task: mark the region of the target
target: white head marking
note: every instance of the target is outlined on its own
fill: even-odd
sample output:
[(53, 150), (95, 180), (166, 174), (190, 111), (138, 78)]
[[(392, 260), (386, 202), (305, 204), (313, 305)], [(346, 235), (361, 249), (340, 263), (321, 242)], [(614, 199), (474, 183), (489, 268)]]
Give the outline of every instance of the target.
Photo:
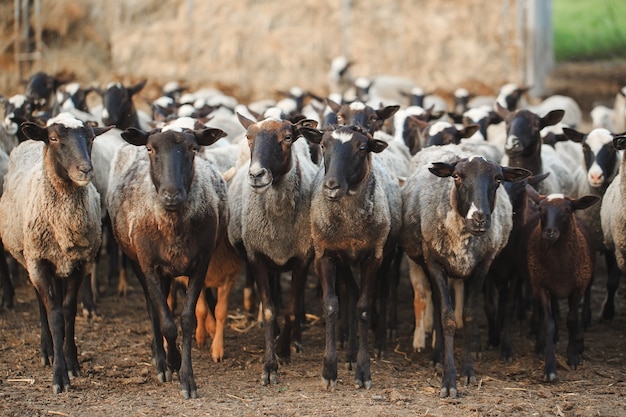
[(78, 128), (84, 126), (83, 122), (75, 118), (72, 114), (65, 112), (59, 114), (55, 117), (48, 120), (46, 126), (50, 126), (53, 124), (60, 124), (68, 128)]

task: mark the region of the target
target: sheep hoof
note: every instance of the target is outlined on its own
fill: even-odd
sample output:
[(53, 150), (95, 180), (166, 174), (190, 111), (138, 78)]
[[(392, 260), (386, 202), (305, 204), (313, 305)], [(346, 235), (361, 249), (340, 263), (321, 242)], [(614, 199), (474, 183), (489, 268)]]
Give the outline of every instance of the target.
[(164, 383), (165, 381), (165, 376), (163, 372), (159, 372), (157, 376), (158, 380), (160, 383)]
[(61, 388), (60, 384), (54, 384), (53, 386), (53, 390), (54, 394), (60, 394), (62, 392), (61, 389)]
[(556, 374), (555, 372), (551, 372), (551, 373), (544, 375), (544, 382), (552, 382), (556, 380)]
[(337, 384), (337, 380), (330, 380), (323, 377), (322, 376), (322, 381), (324, 389), (328, 390), (326, 391), (334, 392)]
[(172, 382), (173, 378), (173, 374), (171, 370), (167, 369), (165, 373), (165, 378), (166, 382)]
[(191, 399), (196, 399), (198, 398), (197, 391), (195, 390), (187, 391), (189, 390), (181, 390), (181, 395), (182, 395), (184, 399), (188, 399), (193, 398)]
[(449, 397), (453, 399), (457, 398), (457, 389), (455, 388), (442, 387), (440, 393), (440, 398), (445, 398), (449, 396)]

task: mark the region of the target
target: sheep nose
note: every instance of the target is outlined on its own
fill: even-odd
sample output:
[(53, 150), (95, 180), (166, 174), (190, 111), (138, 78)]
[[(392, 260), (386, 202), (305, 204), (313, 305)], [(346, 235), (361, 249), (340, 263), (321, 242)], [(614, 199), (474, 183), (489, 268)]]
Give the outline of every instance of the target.
[(472, 219), (474, 222), (477, 229), (481, 231), (485, 231), (489, 228), (490, 224), (490, 217), (487, 213), (477, 212), (473, 214)]
[(249, 173), (249, 177), (252, 181), (256, 181), (268, 175), (268, 170), (264, 168), (260, 168), (257, 170), (250, 170)]
[(512, 151), (517, 150), (521, 147), (521, 143), (518, 137), (514, 136), (509, 136), (506, 141), (505, 146), (505, 150), (508, 151)]
[(341, 185), (338, 180), (334, 178), (331, 178), (324, 181), (324, 194), (328, 200), (336, 200), (342, 196), (341, 189)]
[(603, 174), (601, 173), (590, 173), (589, 176), (591, 185), (596, 186), (602, 183), (603, 181)]
[(177, 190), (172, 191), (168, 190), (164, 190), (161, 194), (162, 201), (165, 209), (168, 210), (176, 210), (180, 205), (183, 200), (183, 196), (181, 192)]
[(560, 234), (558, 230), (553, 228), (545, 228), (542, 233), (542, 237), (546, 240), (550, 242), (554, 242), (559, 239)]

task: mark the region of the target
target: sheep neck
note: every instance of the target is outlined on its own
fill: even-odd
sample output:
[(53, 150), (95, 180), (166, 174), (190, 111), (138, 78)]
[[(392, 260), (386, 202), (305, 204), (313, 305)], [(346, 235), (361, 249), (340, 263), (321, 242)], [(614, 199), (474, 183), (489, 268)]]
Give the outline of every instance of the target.
[(541, 156), (541, 150), (542, 142), (537, 140), (534, 150), (530, 153), (527, 154), (525, 153), (521, 155), (509, 158), (508, 166), (519, 168), (524, 168), (529, 170), (535, 175), (543, 173), (543, 168)]
[(43, 161), (44, 177), (47, 183), (57, 192), (64, 190), (76, 190), (82, 188), (74, 183), (69, 177), (67, 171), (56, 160), (53, 153), (46, 144), (43, 151)]

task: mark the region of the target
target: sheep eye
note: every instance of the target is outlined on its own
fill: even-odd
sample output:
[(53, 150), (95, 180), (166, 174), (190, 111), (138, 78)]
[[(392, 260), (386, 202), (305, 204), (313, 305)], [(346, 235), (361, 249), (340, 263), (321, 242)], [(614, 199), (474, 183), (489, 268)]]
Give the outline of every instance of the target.
[(361, 144), (359, 148), (359, 150), (364, 151), (368, 150), (367, 149), (367, 146), (365, 144)]
[(146, 145), (146, 150), (147, 148), (148, 153), (152, 153), (153, 152), (153, 148), (150, 146)]
[(457, 181), (461, 179), (460, 175), (459, 175), (455, 173), (453, 175), (452, 173), (452, 177), (454, 180), (458, 180)]
[(292, 140), (292, 136), (291, 134), (287, 134), (286, 136), (285, 134), (284, 141), (289, 142), (293, 141)]
[(55, 136), (50, 136), (49, 139), (50, 142), (58, 142), (58, 138)]
[(495, 179), (495, 180), (497, 184), (501, 184), (504, 180), (504, 178), (500, 176), (497, 176)]

